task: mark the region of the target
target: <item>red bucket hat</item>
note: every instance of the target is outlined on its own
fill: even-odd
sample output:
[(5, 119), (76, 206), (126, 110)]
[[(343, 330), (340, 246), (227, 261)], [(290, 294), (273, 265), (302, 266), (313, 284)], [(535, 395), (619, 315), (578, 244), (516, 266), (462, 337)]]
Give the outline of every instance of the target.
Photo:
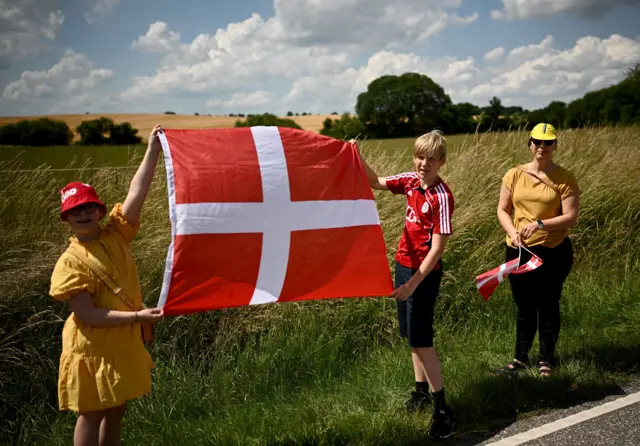
[(60, 192), (61, 198), (61, 205), (60, 218), (64, 219), (64, 213), (77, 206), (88, 203), (95, 203), (99, 205), (106, 214), (106, 206), (99, 198), (94, 188), (87, 184), (80, 182), (71, 182), (64, 187)]

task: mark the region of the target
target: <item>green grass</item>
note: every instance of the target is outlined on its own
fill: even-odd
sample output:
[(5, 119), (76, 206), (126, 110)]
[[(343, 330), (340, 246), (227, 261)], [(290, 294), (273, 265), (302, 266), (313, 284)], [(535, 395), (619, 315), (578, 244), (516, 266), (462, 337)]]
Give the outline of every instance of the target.
[[(583, 195), (579, 224), (572, 234), (576, 260), (561, 302), (563, 323), (558, 350), (562, 366), (551, 380), (542, 380), (532, 372), (515, 381), (494, 378), (488, 373), (511, 359), (515, 335), (515, 309), (506, 283), (500, 286), (489, 302), (484, 302), (475, 288), (474, 276), (503, 262), (503, 235), (495, 216), (500, 179), (509, 167), (527, 161), (526, 134), (477, 135), (450, 138), (449, 157), (442, 174), (455, 194), (454, 232), (444, 257), (446, 273), (436, 311), (436, 344), (442, 361), (448, 399), (461, 421), (457, 438), (480, 440), (514, 419), (620, 392), (620, 386), (639, 374), (640, 313), (640, 186), (637, 179), (640, 168), (640, 128), (588, 130), (562, 133), (557, 161), (576, 173)], [(425, 444), (429, 415), (406, 415), (400, 410), (414, 383), (408, 348), (397, 334), (394, 301), (383, 297), (291, 303), (232, 309), (164, 320), (151, 353), (156, 363), (153, 393), (130, 404), (123, 432), (124, 444)], [(14, 171), (0, 176), (0, 222), (0, 426), (0, 444), (70, 444), (75, 417), (57, 412), (56, 387), (60, 334), (68, 309), (47, 296), (49, 274), (69, 234), (56, 218), (61, 174), (44, 168), (20, 173), (16, 162), (3, 164)], [(132, 245), (147, 304), (156, 304), (169, 238), (166, 189), (163, 168), (159, 168), (143, 214), (143, 229)], [(361, 151), (381, 175), (411, 169), (411, 140), (365, 141)], [(133, 169), (95, 168), (73, 172), (77, 179), (94, 183), (109, 205), (124, 197)], [(404, 219), (404, 198), (375, 192), (391, 264)]]
[(31, 169), (43, 166), (47, 166), (51, 168), (75, 168), (79, 167), (94, 168), (105, 166), (126, 166), (132, 157), (144, 154), (145, 145), (117, 146), (75, 146), (32, 147), (0, 146), (0, 162), (12, 162), (19, 163), (22, 169)]

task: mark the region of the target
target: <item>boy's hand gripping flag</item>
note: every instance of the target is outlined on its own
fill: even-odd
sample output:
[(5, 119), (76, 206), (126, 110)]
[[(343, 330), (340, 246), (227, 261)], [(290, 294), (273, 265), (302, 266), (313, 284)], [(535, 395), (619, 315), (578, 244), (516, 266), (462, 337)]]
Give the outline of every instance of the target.
[(521, 254), (523, 247), (520, 247), (518, 258), (505, 263), (491, 270), (476, 277), (476, 284), (477, 288), (485, 300), (488, 300), (490, 296), (504, 279), (510, 274), (522, 274), (534, 270), (543, 264), (542, 260), (526, 248), (523, 248), (531, 254), (531, 259), (525, 264), (520, 266)]
[(352, 144), (309, 132), (280, 127), (252, 127), (229, 129), (182, 130), (167, 129), (160, 135), (166, 164), (172, 237), (166, 262), (163, 285), (158, 305), (168, 316), (262, 303), (363, 296), (389, 296), (393, 290), (384, 241), (375, 201), (357, 151)]

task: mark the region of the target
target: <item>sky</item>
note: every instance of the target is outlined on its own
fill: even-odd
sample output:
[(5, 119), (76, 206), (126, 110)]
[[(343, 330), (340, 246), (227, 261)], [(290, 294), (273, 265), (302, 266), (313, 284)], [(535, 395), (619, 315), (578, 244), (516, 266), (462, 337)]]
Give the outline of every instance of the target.
[(182, 114), (277, 113), (310, 113), (353, 112), (358, 94), (366, 90), (368, 83), (383, 75), (419, 72), (439, 83), (454, 102), (470, 102), (484, 107), (494, 95), (506, 105), (519, 105), (529, 110), (543, 107), (554, 100), (567, 102), (622, 80), (627, 70), (640, 61), (640, 0), (236, 0), (0, 0), (0, 116), (41, 115), (59, 113), (162, 113), (169, 110)]

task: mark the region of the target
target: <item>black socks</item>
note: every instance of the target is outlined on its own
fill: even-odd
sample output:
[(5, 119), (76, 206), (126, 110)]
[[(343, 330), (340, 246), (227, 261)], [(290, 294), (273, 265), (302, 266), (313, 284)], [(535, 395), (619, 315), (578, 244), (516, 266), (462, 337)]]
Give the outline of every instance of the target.
[(439, 411), (444, 409), (447, 408), (446, 402), (445, 401), (445, 397), (444, 388), (440, 390), (440, 391), (432, 393), (434, 403), (434, 407), (436, 411)]
[(428, 395), (429, 395), (430, 391), (429, 387), (429, 383), (425, 381), (426, 382), (417, 382), (416, 380), (416, 392), (418, 393), (422, 393)]

